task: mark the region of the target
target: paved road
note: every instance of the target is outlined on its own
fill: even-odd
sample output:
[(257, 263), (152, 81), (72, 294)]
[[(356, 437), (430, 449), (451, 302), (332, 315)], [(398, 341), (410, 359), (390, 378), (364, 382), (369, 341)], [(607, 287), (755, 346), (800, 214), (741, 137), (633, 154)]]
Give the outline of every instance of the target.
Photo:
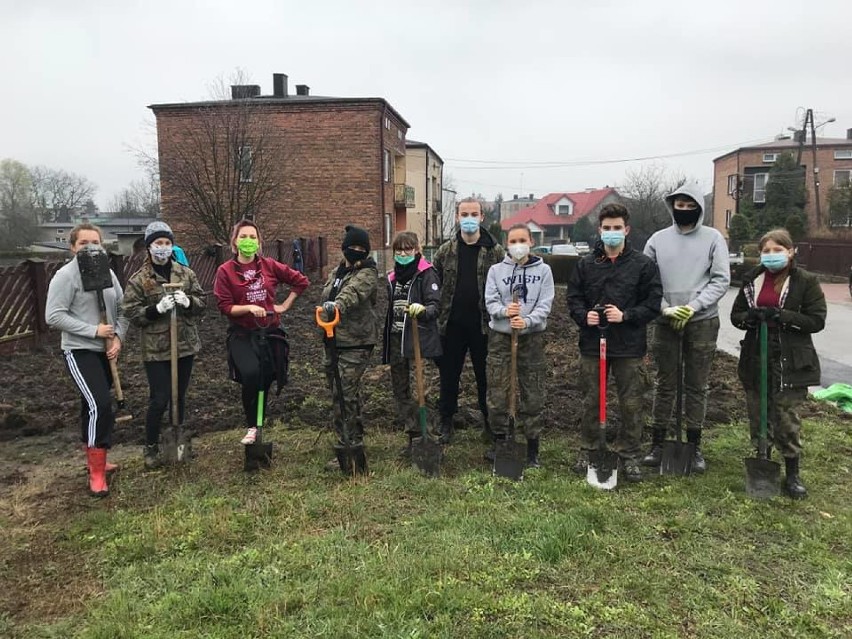
[[(833, 383), (843, 383), (852, 384), (852, 302), (847, 284), (822, 284), (828, 304), (826, 328), (813, 336), (815, 346), (820, 358), (822, 373), (822, 386), (826, 387)], [(743, 332), (732, 326), (730, 322), (730, 310), (738, 290), (732, 287), (720, 303), (721, 328), (718, 343), (720, 350), (739, 356), (739, 342), (742, 338)]]

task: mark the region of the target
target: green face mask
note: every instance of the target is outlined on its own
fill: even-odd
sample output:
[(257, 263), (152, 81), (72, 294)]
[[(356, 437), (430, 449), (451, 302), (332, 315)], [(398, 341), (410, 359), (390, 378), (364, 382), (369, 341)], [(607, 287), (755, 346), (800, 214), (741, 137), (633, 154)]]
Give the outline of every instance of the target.
[(251, 238), (241, 238), (236, 241), (236, 245), (239, 252), (243, 257), (250, 258), (254, 256), (257, 252), (259, 247), (259, 243), (257, 239)]
[(402, 266), (406, 266), (410, 264), (415, 260), (415, 256), (411, 255), (395, 255), (394, 259), (396, 263)]

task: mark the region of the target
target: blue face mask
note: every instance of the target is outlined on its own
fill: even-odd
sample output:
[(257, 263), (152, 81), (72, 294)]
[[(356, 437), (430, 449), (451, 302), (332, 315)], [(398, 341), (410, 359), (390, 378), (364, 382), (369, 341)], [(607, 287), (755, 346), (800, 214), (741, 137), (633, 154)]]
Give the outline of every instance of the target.
[(459, 222), (460, 229), (462, 233), (471, 234), (476, 233), (479, 228), (479, 217), (466, 216), (468, 217), (462, 217)]
[(414, 261), (415, 257), (414, 255), (395, 255), (394, 258), (395, 262), (401, 266), (406, 266), (410, 264)]
[(600, 233), (602, 242), (607, 246), (613, 248), (619, 246), (624, 242), (625, 236), (624, 231), (618, 230), (605, 230)]
[(776, 272), (782, 270), (787, 266), (789, 259), (787, 253), (761, 253), (760, 260), (761, 264), (768, 270), (772, 272)]

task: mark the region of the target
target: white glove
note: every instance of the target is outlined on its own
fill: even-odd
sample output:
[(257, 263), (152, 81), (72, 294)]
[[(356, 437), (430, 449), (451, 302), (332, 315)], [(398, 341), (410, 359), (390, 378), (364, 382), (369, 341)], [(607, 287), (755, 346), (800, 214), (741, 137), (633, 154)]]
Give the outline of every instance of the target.
[(174, 301), (176, 304), (184, 308), (189, 308), (191, 301), (190, 299), (183, 290), (177, 290), (173, 295)]
[(174, 297), (170, 294), (165, 294), (161, 299), (156, 306), (156, 310), (162, 315), (163, 315), (171, 311), (175, 306), (175, 301)]

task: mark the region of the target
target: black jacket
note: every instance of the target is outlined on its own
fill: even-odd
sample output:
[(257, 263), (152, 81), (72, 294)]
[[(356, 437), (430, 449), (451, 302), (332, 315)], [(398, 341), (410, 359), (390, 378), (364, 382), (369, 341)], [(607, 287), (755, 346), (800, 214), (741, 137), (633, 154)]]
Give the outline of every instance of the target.
[[(827, 311), (825, 298), (818, 279), (812, 274), (793, 265), (782, 293), (780, 320), (780, 327), (769, 330), (769, 352), (770, 384), (777, 390), (806, 387), (820, 384), (821, 376), (820, 364), (811, 335), (824, 329)], [(738, 371), (740, 379), (746, 389), (759, 389), (760, 364), (759, 353), (759, 326), (751, 326), (747, 321), (748, 309), (755, 306), (755, 302), (760, 292), (754, 281), (766, 270), (761, 266), (745, 274), (742, 286), (731, 310), (731, 322), (738, 328), (747, 330), (742, 342)]]
[[(440, 307), (441, 293), (438, 275), (435, 268), (421, 256), (417, 272), (412, 279), (408, 299), (408, 303), (418, 303), (425, 306), (425, 311), (418, 318), (418, 327), (422, 357), (433, 359), (441, 356), (442, 350), (437, 321)], [(386, 279), (388, 294), (388, 308), (385, 321), (382, 363), (390, 363), (390, 338), (393, 319), (393, 292), (394, 272), (390, 271)], [(406, 314), (403, 322), (402, 345), (403, 357), (414, 358), (410, 321), (412, 319)]]
[(658, 268), (652, 259), (633, 249), (628, 244), (614, 262), (605, 255), (602, 243), (598, 242), (593, 252), (580, 260), (569, 281), (567, 296), (570, 315), (580, 328), (579, 347), (582, 355), (598, 357), (600, 334), (599, 328), (587, 326), (586, 314), (597, 305), (613, 304), (624, 313), (623, 323), (609, 325), (607, 332), (607, 355), (611, 358), (629, 358), (644, 357), (647, 351), (646, 325), (660, 313), (662, 294), (662, 287)]

